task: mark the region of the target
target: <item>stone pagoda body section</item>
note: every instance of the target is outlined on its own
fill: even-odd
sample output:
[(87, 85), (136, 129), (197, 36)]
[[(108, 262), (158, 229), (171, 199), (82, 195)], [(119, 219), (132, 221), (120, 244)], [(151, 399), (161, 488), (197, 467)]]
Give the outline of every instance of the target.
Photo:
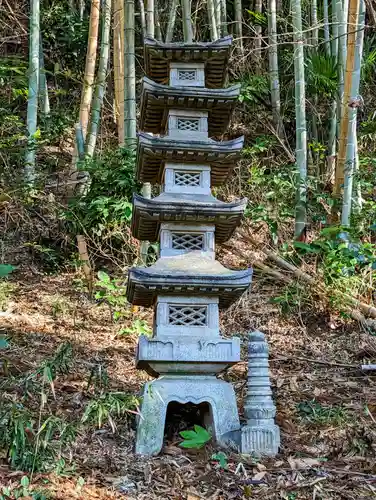
[(225, 182), (239, 157), (244, 138), (226, 141), (213, 140), (225, 132), (239, 93), (239, 85), (225, 88), (231, 38), (227, 37), (212, 43), (161, 43), (151, 39), (145, 39), (145, 54), (146, 76), (143, 81), (137, 159), (137, 176), (140, 181), (162, 185), (161, 195), (150, 200), (134, 194), (132, 233), (138, 240), (160, 241), (160, 257), (153, 266), (132, 268), (129, 273), (127, 297), (132, 304), (155, 308), (153, 338), (139, 337), (136, 366), (156, 378), (145, 385), (137, 433), (136, 454), (156, 455), (162, 448), (167, 407), (170, 402), (201, 404), (204, 423), (212, 429), (214, 439), (220, 444), (226, 444), (232, 435), (241, 432), (234, 390), (231, 384), (217, 378), (218, 373), (240, 360), (240, 342), (238, 338), (223, 338), (219, 331), (219, 309), (229, 307), (251, 284), (251, 269), (240, 271), (229, 270), (215, 260), (215, 243), (228, 240), (240, 222), (247, 200), (225, 203), (213, 197), (211, 189)]

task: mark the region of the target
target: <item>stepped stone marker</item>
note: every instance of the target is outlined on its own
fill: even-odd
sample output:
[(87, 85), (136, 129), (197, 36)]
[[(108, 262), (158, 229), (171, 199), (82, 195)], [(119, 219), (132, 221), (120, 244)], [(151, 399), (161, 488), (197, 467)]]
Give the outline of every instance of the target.
[[(271, 422), (255, 411), (258, 404), (264, 410), (269, 404), (268, 377), (262, 379), (264, 389), (257, 400), (249, 393), (249, 405), (246, 409), (249, 431), (241, 431), (234, 389), (231, 384), (217, 378), (217, 374), (240, 360), (240, 340), (236, 338), (222, 338), (219, 329), (219, 309), (228, 307), (249, 287), (252, 277), (252, 269), (234, 271), (226, 268), (215, 260), (215, 243), (227, 241), (240, 223), (247, 199), (226, 203), (218, 200), (211, 194), (211, 187), (222, 184), (229, 176), (242, 151), (243, 137), (228, 141), (215, 141), (212, 136), (224, 134), (239, 94), (240, 85), (225, 88), (231, 36), (209, 43), (161, 43), (146, 37), (145, 52), (146, 76), (142, 85), (140, 128), (137, 153), (137, 178), (143, 182), (159, 183), (162, 187), (162, 193), (151, 200), (135, 194), (133, 199), (132, 234), (140, 240), (160, 241), (159, 259), (152, 266), (132, 268), (129, 272), (127, 298), (133, 304), (154, 308), (154, 325), (152, 339), (142, 335), (139, 340), (136, 362), (138, 368), (157, 378), (145, 384), (136, 440), (136, 454), (157, 455), (162, 447), (167, 407), (170, 402), (201, 404), (206, 403), (209, 410), (204, 416), (205, 426), (211, 427), (214, 438), (219, 445), (260, 452), (265, 439), (269, 451), (278, 448), (277, 440), (270, 436)], [(256, 365), (256, 383), (265, 371)]]

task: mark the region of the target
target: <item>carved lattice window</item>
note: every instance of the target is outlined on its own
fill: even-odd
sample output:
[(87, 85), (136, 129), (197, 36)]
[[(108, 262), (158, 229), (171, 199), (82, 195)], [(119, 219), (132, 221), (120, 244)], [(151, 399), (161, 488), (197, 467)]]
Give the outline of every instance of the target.
[(168, 317), (169, 325), (184, 326), (207, 326), (207, 306), (175, 306), (169, 305), (169, 313)]
[(178, 80), (185, 81), (194, 81), (196, 78), (196, 71), (194, 70), (178, 70)]
[(194, 172), (183, 172), (175, 171), (175, 185), (180, 186), (199, 187), (200, 185), (200, 177), (201, 179), (200, 173)]
[(178, 118), (177, 121), (177, 129), (183, 131), (199, 131), (199, 119)]
[(185, 233), (187, 234), (181, 233), (172, 233), (172, 248), (176, 250), (185, 250), (189, 251), (196, 250), (203, 250), (204, 246), (204, 238), (203, 234)]

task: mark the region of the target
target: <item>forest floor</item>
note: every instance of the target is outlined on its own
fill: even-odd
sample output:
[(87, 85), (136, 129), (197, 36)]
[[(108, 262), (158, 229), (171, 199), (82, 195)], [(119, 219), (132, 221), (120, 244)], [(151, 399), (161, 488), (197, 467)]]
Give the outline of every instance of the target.
[[(366, 499), (376, 497), (376, 391), (375, 378), (362, 372), (357, 368), (365, 358), (371, 359), (376, 356), (376, 339), (362, 330), (359, 324), (331, 317), (317, 306), (285, 317), (270, 299), (282, 292), (275, 283), (259, 275), (255, 276), (251, 291), (221, 316), (221, 327), (224, 334), (238, 334), (246, 342), (246, 333), (257, 328), (266, 333), (270, 346), (271, 375), (277, 411), (277, 422), (281, 429), (281, 452), (275, 459), (259, 460), (227, 453), (227, 469), (222, 469), (211, 457), (215, 451), (210, 444), (200, 450), (184, 450), (179, 447), (179, 431), (192, 424), (180, 414), (181, 421), (167, 424), (165, 446), (160, 456), (145, 460), (134, 455), (135, 415), (107, 422), (99, 429), (94, 425), (78, 426), (87, 405), (93, 397), (87, 389), (91, 366), (100, 366), (108, 372), (108, 391), (124, 391), (137, 394), (147, 377), (135, 369), (134, 360), (137, 334), (118, 334), (121, 329), (134, 323), (135, 318), (150, 321), (150, 312), (139, 310), (114, 323), (108, 305), (89, 298), (82, 290), (82, 280), (77, 272), (48, 276), (30, 268), (16, 271), (11, 278), (12, 289), (6, 297), (6, 312), (0, 313), (0, 333), (6, 334), (10, 344), (6, 351), (7, 373), (0, 373), (0, 382), (13, 376), (14, 384), (2, 396), (16, 402), (21, 396), (18, 381), (54, 355), (59, 345), (68, 341), (73, 348), (69, 371), (62, 375), (58, 375), (43, 410), (77, 424), (78, 436), (65, 454), (65, 469), (59, 473), (33, 473), (32, 487), (44, 490), (57, 499), (119, 499), (123, 498), (183, 500), (249, 498), (278, 499)], [(231, 369), (223, 376), (234, 384), (241, 413), (245, 392), (246, 352), (244, 347), (242, 355), (244, 361)], [(9, 469), (5, 456), (0, 456), (0, 486), (15, 485), (25, 473)], [(40, 394), (35, 394), (34, 417), (38, 419)]]

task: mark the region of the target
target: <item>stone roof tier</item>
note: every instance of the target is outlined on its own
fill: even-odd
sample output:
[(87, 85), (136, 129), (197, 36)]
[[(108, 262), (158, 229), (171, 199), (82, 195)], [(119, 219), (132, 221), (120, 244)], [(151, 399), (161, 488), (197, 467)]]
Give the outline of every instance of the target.
[(131, 304), (147, 307), (153, 306), (158, 294), (181, 296), (219, 296), (219, 308), (227, 308), (240, 297), (251, 284), (252, 276), (252, 269), (237, 271), (227, 269), (217, 261), (212, 260), (199, 251), (193, 251), (186, 254), (172, 257), (166, 257), (159, 259), (153, 266), (130, 268), (129, 273), (127, 291), (127, 299)]
[(226, 130), (239, 95), (241, 85), (237, 84), (225, 89), (210, 89), (203, 87), (187, 87), (162, 85), (154, 82), (145, 76), (142, 83), (141, 100), (141, 113), (139, 125), (140, 130), (157, 134), (164, 134), (166, 130), (168, 110), (171, 109), (203, 111), (208, 111), (208, 128), (209, 136), (217, 136), (223, 134)]
[(138, 140), (137, 163), (136, 167), (137, 177), (141, 182), (149, 182), (153, 184), (162, 184), (162, 180), (165, 162), (169, 162), (210, 165), (211, 169), (211, 186), (218, 186), (222, 184), (227, 180), (240, 156), (244, 141), (244, 136), (228, 141), (215, 141), (211, 139), (203, 140), (187, 140), (172, 138), (167, 136), (161, 137), (154, 137), (144, 133), (138, 133)]
[(134, 193), (133, 202), (132, 229), (132, 235), (139, 240), (157, 241), (161, 222), (185, 222), (188, 224), (197, 223), (202, 224), (209, 223), (215, 225), (215, 238), (218, 243), (222, 243), (230, 239), (234, 231), (240, 224), (247, 203), (247, 199), (238, 200), (231, 203), (222, 202), (211, 195), (199, 195), (167, 193), (165, 192), (151, 200)]
[(145, 38), (144, 43), (144, 54), (146, 75), (155, 82), (162, 84), (167, 84), (169, 79), (170, 62), (192, 62), (205, 64), (205, 86), (208, 88), (220, 88), (225, 86), (227, 74), (227, 68), (232, 41), (232, 36), (227, 36), (213, 42), (197, 43), (163, 43), (151, 38)]

